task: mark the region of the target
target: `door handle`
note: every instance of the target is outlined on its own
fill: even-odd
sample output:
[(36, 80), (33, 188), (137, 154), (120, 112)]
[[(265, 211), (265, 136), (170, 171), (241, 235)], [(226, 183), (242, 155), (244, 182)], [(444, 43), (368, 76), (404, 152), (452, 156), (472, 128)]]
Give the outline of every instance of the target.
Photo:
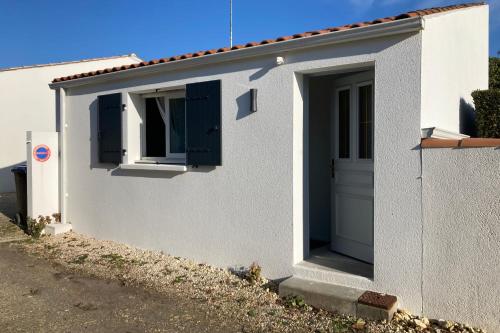
[(333, 158), (331, 161), (331, 177), (334, 178), (335, 178), (335, 161)]

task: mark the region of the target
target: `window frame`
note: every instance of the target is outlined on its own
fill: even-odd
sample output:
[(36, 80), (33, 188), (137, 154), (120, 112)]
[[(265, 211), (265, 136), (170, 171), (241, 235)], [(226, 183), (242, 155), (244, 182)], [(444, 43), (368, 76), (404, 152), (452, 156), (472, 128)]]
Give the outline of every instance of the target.
[[(355, 154), (355, 159), (360, 162), (372, 163), (374, 161), (375, 151), (374, 141), (375, 127), (375, 104), (374, 106), (375, 98), (375, 94), (374, 79), (359, 82), (354, 85), (355, 89), (355, 113), (355, 122), (356, 130), (355, 134), (356, 136), (356, 143), (354, 148)], [(360, 133), (359, 128), (360, 123), (359, 114), (360, 110), (359, 99), (359, 89), (366, 86), (371, 86), (371, 105), (372, 119), (371, 148), (371, 158), (360, 158), (360, 153), (359, 148), (360, 142), (359, 137)]]
[[(353, 135), (351, 127), (354, 119), (353, 118), (353, 88), (351, 84), (350, 84), (340, 86), (335, 89), (335, 94), (334, 98), (335, 102), (335, 115), (334, 124), (335, 128), (334, 132), (335, 137), (333, 141), (335, 146), (334, 149), (334, 155), (336, 159), (341, 160), (348, 161), (352, 161), (353, 157), (353, 141), (352, 135)], [(349, 157), (340, 157), (340, 144), (339, 140), (340, 130), (340, 122), (339, 124), (340, 116), (340, 101), (339, 96), (341, 91), (349, 91), (349, 116), (348, 114), (349, 122), (349, 134), (348, 138), (349, 142)]]
[(142, 120), (145, 130), (147, 121), (146, 116), (146, 98), (160, 98), (161, 96), (166, 115), (165, 120), (165, 156), (155, 157), (145, 156), (147, 142), (146, 141), (146, 130), (141, 131), (141, 156), (140, 161), (144, 162), (168, 164), (186, 164), (186, 152), (182, 153), (170, 153), (170, 105), (169, 100), (171, 99), (186, 98), (186, 92), (184, 88), (183, 90), (176, 90), (142, 94), (144, 109)]

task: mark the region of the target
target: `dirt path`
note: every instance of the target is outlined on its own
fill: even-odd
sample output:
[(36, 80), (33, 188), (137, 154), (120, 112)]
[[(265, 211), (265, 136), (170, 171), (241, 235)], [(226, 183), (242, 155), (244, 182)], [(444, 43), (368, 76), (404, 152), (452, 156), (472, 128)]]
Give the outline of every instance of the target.
[(207, 313), (204, 304), (174, 294), (170, 295), (153, 293), (139, 287), (124, 286), (119, 282), (93, 278), (80, 274), (73, 273), (61, 266), (45, 259), (29, 255), (15, 243), (29, 238), (9, 220), (15, 215), (15, 193), (2, 193), (0, 197), (0, 327), (1, 333), (14, 332), (181, 332), (240, 332), (240, 323), (227, 319), (222, 323)]
[(31, 256), (8, 244), (0, 244), (0, 310), (0, 325), (2, 332), (177, 332), (181, 331), (192, 332), (232, 332), (239, 331), (239, 324), (228, 321), (223, 324), (208, 317), (202, 304), (198, 304), (192, 300), (149, 293), (141, 288), (125, 287), (118, 283), (76, 275), (66, 271), (61, 267)]

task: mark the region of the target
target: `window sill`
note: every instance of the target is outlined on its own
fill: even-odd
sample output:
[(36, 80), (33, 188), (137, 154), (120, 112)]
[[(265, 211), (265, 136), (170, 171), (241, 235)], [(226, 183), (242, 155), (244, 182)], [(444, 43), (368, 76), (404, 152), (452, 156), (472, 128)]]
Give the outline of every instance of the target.
[(120, 164), (119, 168), (125, 170), (142, 170), (161, 171), (184, 172), (188, 171), (187, 170), (187, 166), (185, 165), (173, 164), (141, 164), (138, 163), (134, 164)]

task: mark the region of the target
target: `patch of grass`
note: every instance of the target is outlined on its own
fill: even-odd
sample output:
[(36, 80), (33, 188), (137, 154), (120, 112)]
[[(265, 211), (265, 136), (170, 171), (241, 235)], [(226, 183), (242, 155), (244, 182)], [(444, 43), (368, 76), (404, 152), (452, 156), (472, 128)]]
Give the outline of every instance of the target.
[(180, 283), (185, 281), (186, 275), (180, 275), (182, 276), (178, 276), (174, 279), (173, 283)]
[(77, 257), (69, 262), (71, 264), (80, 264), (80, 265), (84, 263), (88, 257), (88, 254), (82, 254)]
[(247, 312), (248, 316), (253, 317), (257, 316), (257, 311), (255, 309), (251, 309)]
[(270, 310), (266, 313), (270, 316), (274, 316), (277, 315), (278, 311), (277, 313), (277, 310), (273, 309)]
[(288, 295), (290, 296), (286, 296), (283, 300), (285, 306), (291, 308), (306, 309), (307, 307), (307, 305), (304, 300), (303, 297), (295, 295)]
[(110, 254), (101, 255), (101, 258), (106, 260), (111, 264), (118, 268), (122, 268), (127, 262), (127, 260), (122, 256), (118, 254), (114, 253), (110, 253)]
[(33, 244), (37, 242), (38, 242), (38, 240), (34, 238), (26, 238), (26, 239), (22, 241), (22, 243), (29, 244)]
[(333, 332), (338, 333), (349, 332), (352, 330), (350, 330), (352, 323), (342, 318), (334, 318), (332, 321), (332, 328)]
[(133, 259), (129, 261), (131, 262), (129, 263), (134, 264), (139, 266), (143, 266), (147, 264), (148, 264), (148, 262), (143, 260)]

